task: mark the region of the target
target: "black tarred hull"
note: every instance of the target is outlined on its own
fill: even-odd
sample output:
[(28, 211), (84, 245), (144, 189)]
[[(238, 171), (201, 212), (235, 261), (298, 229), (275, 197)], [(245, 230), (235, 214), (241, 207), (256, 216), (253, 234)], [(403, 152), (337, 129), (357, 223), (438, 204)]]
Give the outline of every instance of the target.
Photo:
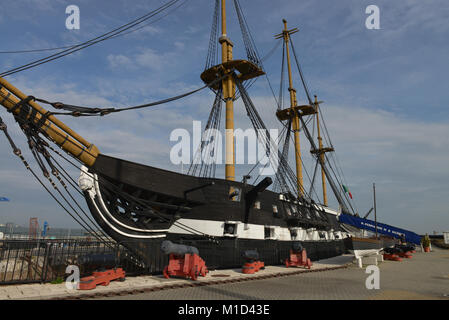
[[(113, 213), (117, 221), (139, 229), (139, 224), (125, 219), (128, 213), (122, 213), (115, 207), (118, 202), (111, 199), (111, 190), (107, 190), (109, 185), (113, 185), (120, 193), (127, 193), (146, 201), (159, 204), (158, 211), (170, 218), (165, 221), (155, 218), (145, 227), (153, 229), (166, 229), (181, 218), (195, 219), (199, 221), (207, 220), (222, 221), (234, 220), (257, 225), (271, 225), (286, 228), (290, 227), (315, 228), (319, 230), (339, 230), (339, 225), (335, 216), (313, 208), (280, 201), (279, 194), (268, 190), (261, 192), (258, 197), (261, 208), (257, 210), (247, 205), (245, 195), (246, 190), (250, 190), (254, 186), (218, 179), (198, 178), (101, 155), (94, 166), (88, 170), (98, 176), (99, 187), (109, 211)], [(194, 236), (183, 234), (165, 233), (165, 238), (144, 239), (144, 233), (124, 228), (112, 220), (106, 221), (99, 211), (100, 201), (96, 196), (93, 200), (85, 190), (85, 195), (92, 215), (103, 230), (115, 240), (127, 247), (153, 272), (160, 272), (167, 261), (167, 257), (162, 255), (159, 244), (164, 240), (196, 246), (209, 268), (229, 268), (240, 267), (243, 262), (242, 253), (247, 250), (257, 249), (266, 265), (275, 265), (282, 264), (288, 256), (293, 241), (218, 237)], [(315, 241), (300, 241), (313, 261), (343, 254), (345, 250), (343, 240), (319, 240)], [(230, 186), (242, 189), (242, 198), (240, 202), (231, 201), (227, 198)], [(273, 213), (273, 205), (277, 205), (278, 211)], [(212, 181), (213, 185), (200, 188)], [(181, 208), (190, 208), (186, 212)], [(295, 211), (302, 214), (293, 215)], [(120, 204), (127, 202), (121, 199)]]
[[(283, 265), (288, 257), (293, 242), (287, 241), (265, 240), (237, 239), (219, 239), (217, 243), (212, 243), (206, 240), (188, 240), (173, 236), (169, 236), (168, 239), (174, 242), (194, 246), (198, 248), (200, 255), (210, 270), (236, 268), (241, 268), (245, 262), (242, 256), (243, 251), (257, 249), (260, 255), (260, 259), (267, 265)], [(139, 241), (134, 244), (128, 242), (124, 244), (133, 251), (140, 253), (139, 257), (144, 264), (144, 267), (152, 273), (162, 273), (163, 269), (168, 263), (168, 256), (161, 252), (160, 247), (163, 240), (152, 240), (148, 241)], [(331, 240), (329, 241), (300, 241), (301, 245), (306, 249), (308, 257), (313, 261), (325, 259), (341, 255), (345, 253), (345, 247), (342, 240)]]

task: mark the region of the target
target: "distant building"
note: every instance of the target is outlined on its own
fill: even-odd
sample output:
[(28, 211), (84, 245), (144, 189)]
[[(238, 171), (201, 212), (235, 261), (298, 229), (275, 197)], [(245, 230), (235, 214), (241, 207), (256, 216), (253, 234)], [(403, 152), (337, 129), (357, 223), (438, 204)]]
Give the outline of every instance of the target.
[[(81, 237), (86, 236), (86, 231), (82, 229), (60, 228), (52, 228), (50, 227), (47, 232), (45, 238), (62, 238), (77, 237)], [(6, 223), (5, 227), (0, 226), (0, 232), (4, 233), (4, 238), (28, 238), (29, 232), (29, 227), (18, 226), (13, 223)], [(39, 237), (41, 237), (41, 229), (39, 232)]]
[(14, 223), (8, 222), (7, 224), (6, 222), (5, 229), (4, 233), (7, 234), (12, 234), (14, 229)]

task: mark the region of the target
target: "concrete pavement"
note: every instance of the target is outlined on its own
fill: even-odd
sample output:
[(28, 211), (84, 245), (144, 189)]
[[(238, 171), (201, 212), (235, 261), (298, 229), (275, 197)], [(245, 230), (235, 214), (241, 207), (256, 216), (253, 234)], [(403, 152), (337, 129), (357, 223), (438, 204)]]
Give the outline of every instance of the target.
[(106, 299), (161, 300), (235, 300), (344, 300), (348, 299), (361, 300), (449, 300), (449, 250), (440, 250), (436, 249), (430, 253), (416, 252), (411, 259), (405, 259), (401, 262), (385, 261), (379, 264), (380, 274), (380, 289), (368, 290), (365, 285), (366, 280), (369, 275), (362, 269), (353, 264), (348, 268), (332, 270), (323, 272), (305, 273), (284, 277), (250, 281), (242, 283), (235, 283), (212, 285), (205, 287), (175, 289), (129, 295), (118, 297), (102, 298)]
[(302, 268), (285, 268), (285, 266), (269, 266), (255, 274), (242, 274), (241, 269), (219, 270), (212, 271), (205, 277), (199, 277), (197, 281), (176, 278), (166, 279), (161, 275), (151, 276), (129, 277), (124, 282), (114, 281), (107, 286), (98, 286), (93, 290), (88, 290), (84, 291), (67, 289), (64, 284), (29, 284), (0, 286), (0, 299), (27, 299), (31, 300), (40, 299), (84, 299), (101, 296), (116, 296), (124, 294), (135, 294), (140, 292), (159, 291), (176, 288), (185, 287), (193, 287), (238, 281), (244, 281), (264, 278), (285, 276), (300, 273), (307, 272), (322, 271), (346, 267), (352, 263), (353, 255), (344, 255), (341, 256), (314, 262), (311, 270), (307, 270)]

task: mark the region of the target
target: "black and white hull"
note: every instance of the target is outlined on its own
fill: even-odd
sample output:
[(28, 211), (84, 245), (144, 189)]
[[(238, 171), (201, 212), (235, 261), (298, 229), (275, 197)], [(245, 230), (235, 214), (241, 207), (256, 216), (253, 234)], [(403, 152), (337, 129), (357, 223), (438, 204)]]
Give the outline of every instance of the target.
[[(92, 169), (83, 169), (79, 181), (91, 212), (98, 224), (109, 236), (126, 246), (148, 265), (153, 265), (155, 256), (160, 255), (160, 243), (167, 239), (175, 242), (188, 244), (198, 247), (203, 258), (211, 267), (224, 268), (242, 266), (242, 252), (249, 249), (257, 249), (266, 264), (278, 264), (286, 258), (293, 242), (300, 241), (307, 250), (313, 260), (331, 257), (344, 253), (343, 239), (349, 234), (340, 228), (335, 212), (317, 205), (304, 203), (288, 199), (288, 195), (281, 194), (266, 190), (254, 192), (255, 186), (219, 179), (201, 178), (185, 175), (106, 156), (100, 155)], [(235, 192), (233, 197), (229, 196), (231, 188)]]

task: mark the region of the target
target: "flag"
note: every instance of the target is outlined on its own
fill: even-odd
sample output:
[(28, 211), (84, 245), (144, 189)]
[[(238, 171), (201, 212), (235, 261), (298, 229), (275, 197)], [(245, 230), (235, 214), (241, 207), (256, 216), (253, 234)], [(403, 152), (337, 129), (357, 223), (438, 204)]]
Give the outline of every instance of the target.
[(343, 188), (345, 192), (349, 194), (350, 198), (353, 199), (351, 192), (350, 192), (348, 187), (344, 185), (342, 185)]
[(0, 197), (0, 202), (9, 202), (10, 200), (8, 198), (4, 197)]

